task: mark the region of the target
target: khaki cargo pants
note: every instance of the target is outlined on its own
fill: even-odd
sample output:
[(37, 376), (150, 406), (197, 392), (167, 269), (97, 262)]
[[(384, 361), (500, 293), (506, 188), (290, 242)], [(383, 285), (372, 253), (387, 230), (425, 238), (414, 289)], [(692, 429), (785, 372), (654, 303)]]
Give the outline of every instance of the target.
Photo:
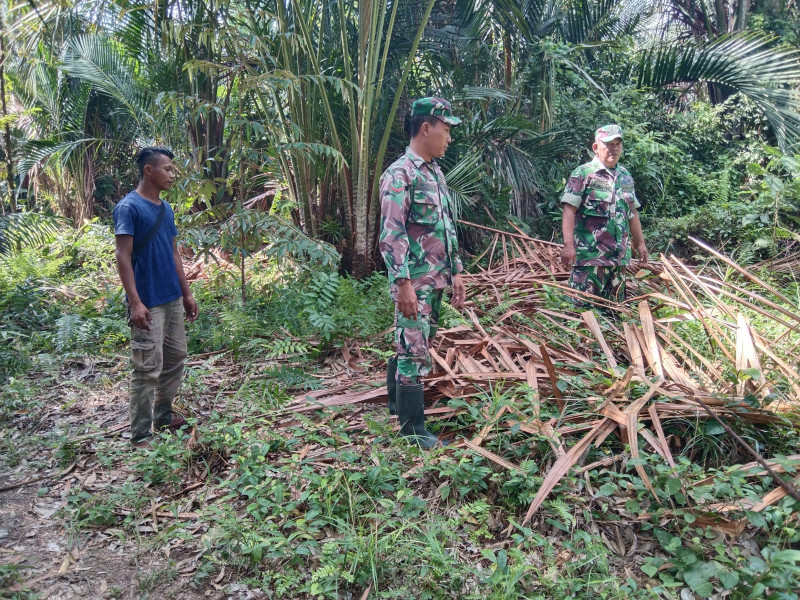
[(126, 302), (126, 317), (131, 330), (131, 361), (133, 369), (129, 395), (131, 430), (131, 443), (137, 443), (151, 436), (151, 427), (167, 427), (172, 421), (172, 402), (179, 388), (187, 355), (187, 343), (184, 322), (184, 313), (182, 297), (169, 303), (148, 308), (152, 318), (149, 331), (134, 327), (130, 320), (130, 310)]

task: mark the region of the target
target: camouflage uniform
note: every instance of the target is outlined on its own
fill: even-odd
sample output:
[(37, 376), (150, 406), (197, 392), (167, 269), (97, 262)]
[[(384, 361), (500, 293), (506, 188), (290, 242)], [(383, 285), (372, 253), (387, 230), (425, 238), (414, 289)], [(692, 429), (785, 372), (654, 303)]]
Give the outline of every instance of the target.
[[(452, 214), (452, 201), (441, 169), (435, 161), (427, 163), (408, 147), (405, 153), (386, 170), (380, 179), (381, 222), (380, 249), (387, 267), (391, 295), (395, 303), (395, 313), (397, 361), (397, 380), (400, 385), (415, 385), (430, 372), (431, 366), (428, 344), (436, 333), (443, 288), (452, 285), (452, 275), (464, 271), (463, 265), (457, 254), (458, 248), (455, 225)], [(416, 320), (406, 319), (397, 308), (398, 279), (410, 279), (417, 296), (418, 316)]]
[(576, 207), (575, 236), (576, 259), (572, 269), (569, 284), (571, 288), (620, 302), (625, 298), (624, 268), (630, 261), (631, 253), (629, 220), (636, 216), (640, 204), (636, 198), (633, 179), (627, 169), (618, 163), (615, 169), (607, 169), (596, 156), (591, 162), (582, 165), (573, 171), (567, 183), (561, 202)]

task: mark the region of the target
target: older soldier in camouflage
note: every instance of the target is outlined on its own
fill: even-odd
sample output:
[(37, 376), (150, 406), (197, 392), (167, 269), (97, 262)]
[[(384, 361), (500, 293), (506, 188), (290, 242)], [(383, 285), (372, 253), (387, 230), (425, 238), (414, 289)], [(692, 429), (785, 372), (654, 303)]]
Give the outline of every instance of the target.
[[(593, 146), (595, 157), (591, 162), (582, 165), (572, 172), (561, 200), (563, 206), (562, 227), (564, 242), (561, 259), (564, 266), (572, 269), (569, 284), (571, 288), (618, 302), (625, 301), (624, 269), (631, 259), (631, 235), (640, 261), (647, 262), (648, 255), (637, 210), (640, 206), (635, 194), (633, 179), (627, 169), (618, 163), (623, 147), (621, 126), (607, 125), (596, 130)], [(576, 301), (576, 304), (586, 306), (584, 302)]]
[(465, 292), (461, 276), (463, 266), (457, 254), (458, 248), (451, 198), (443, 174), (435, 159), (443, 157), (450, 141), (450, 127), (459, 124), (460, 120), (452, 115), (450, 103), (444, 99), (431, 97), (418, 100), (413, 103), (409, 120), (410, 143), (404, 154), (385, 170), (380, 181), (381, 218), (380, 249), (387, 267), (391, 298), (395, 301), (396, 356), (388, 361), (387, 380), (390, 413), (398, 415), (401, 426), (400, 434), (410, 438), (424, 448), (440, 445), (439, 439), (425, 429), (422, 378), (431, 371), (429, 344), (436, 332), (444, 287), (453, 286), (452, 306), (461, 307)]

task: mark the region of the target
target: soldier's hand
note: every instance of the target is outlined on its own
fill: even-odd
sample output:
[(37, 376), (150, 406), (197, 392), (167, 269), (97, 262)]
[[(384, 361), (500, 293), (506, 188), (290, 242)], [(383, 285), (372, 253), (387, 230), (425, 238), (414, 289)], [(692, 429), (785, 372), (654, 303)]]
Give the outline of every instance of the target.
[(563, 267), (568, 270), (572, 268), (576, 257), (576, 252), (574, 244), (565, 244), (562, 249), (561, 256), (561, 262)]
[(637, 246), (637, 253), (638, 259), (644, 263), (647, 263), (649, 258), (649, 254), (645, 243), (642, 243)]
[(455, 308), (460, 308), (463, 306), (465, 299), (465, 287), (462, 278), (460, 274), (456, 274), (452, 276), (453, 282), (453, 296), (451, 300), (451, 305)]
[(398, 298), (397, 302), (399, 311), (408, 319), (415, 320), (417, 319), (417, 297), (410, 280), (406, 280), (398, 287)]

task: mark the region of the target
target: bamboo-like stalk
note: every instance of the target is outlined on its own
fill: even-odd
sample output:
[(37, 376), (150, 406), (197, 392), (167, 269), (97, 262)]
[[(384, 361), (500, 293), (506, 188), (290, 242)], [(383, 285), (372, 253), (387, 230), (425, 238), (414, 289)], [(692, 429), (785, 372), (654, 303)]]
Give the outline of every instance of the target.
[[(8, 117), (4, 69), (6, 60), (6, 54), (5, 35), (6, 31), (3, 19), (2, 12), (0, 12), (0, 97), (1, 113), (4, 120), (4, 138), (6, 161), (6, 168), (7, 190), (9, 201), (10, 212), (13, 213), (17, 212), (15, 184), (14, 183), (14, 171), (15, 173), (12, 139)], [(5, 207), (4, 203), (0, 202), (0, 214), (5, 214)]]
[[(383, 163), (391, 131), (392, 125), (397, 113), (398, 106), (410, 72), (414, 57), (416, 54), (418, 47), (436, 0), (429, 0), (419, 26), (412, 43), (393, 101), (391, 108), (384, 124), (384, 131), (377, 149), (375, 164), (376, 170), (382, 168)], [(370, 193), (374, 198), (377, 194), (378, 180), (377, 177), (373, 179)]]

